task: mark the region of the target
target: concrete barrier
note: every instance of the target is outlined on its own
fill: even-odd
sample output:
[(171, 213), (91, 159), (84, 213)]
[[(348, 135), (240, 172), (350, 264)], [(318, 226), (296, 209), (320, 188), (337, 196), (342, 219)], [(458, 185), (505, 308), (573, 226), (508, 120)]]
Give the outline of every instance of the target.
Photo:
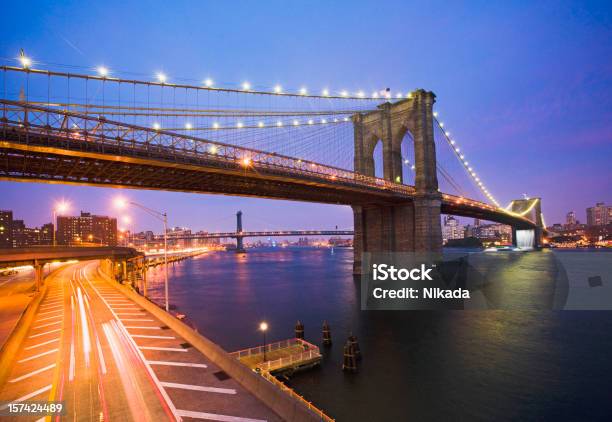
[(13, 363), (21, 346), (25, 340), (30, 327), (38, 311), (40, 304), (47, 292), (47, 284), (43, 284), (42, 288), (33, 298), (27, 306), (20, 317), (14, 329), (0, 350), (0, 389), (4, 386), (8, 378), (13, 367)]
[(320, 421), (322, 418), (309, 409), (306, 404), (286, 393), (266, 379), (252, 371), (215, 343), (198, 333), (178, 319), (167, 313), (155, 304), (128, 288), (115, 282), (102, 272), (98, 270), (99, 274), (118, 290), (152, 314), (182, 337), (251, 393), (275, 412), (283, 419), (288, 421), (303, 422)]

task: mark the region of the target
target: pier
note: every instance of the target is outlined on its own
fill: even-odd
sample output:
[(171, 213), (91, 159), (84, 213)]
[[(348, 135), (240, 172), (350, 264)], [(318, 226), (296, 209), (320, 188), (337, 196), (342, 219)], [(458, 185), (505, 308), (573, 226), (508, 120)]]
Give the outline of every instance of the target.
[[(233, 352), (230, 354), (251, 369), (260, 372), (278, 373), (288, 371), (293, 371), (319, 364), (321, 359), (321, 355), (318, 347), (302, 339), (293, 338), (277, 342)], [(266, 358), (264, 361), (264, 346)]]

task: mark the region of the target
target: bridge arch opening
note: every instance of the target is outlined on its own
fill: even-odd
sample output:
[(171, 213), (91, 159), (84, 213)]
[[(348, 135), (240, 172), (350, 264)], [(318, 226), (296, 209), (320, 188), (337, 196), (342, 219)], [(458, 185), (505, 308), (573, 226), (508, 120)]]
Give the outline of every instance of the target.
[(384, 176), (383, 148), (383, 144), (380, 139), (376, 139), (373, 143), (373, 147), (371, 152), (367, 155), (372, 157), (373, 171), (373, 175), (378, 178), (383, 178)]

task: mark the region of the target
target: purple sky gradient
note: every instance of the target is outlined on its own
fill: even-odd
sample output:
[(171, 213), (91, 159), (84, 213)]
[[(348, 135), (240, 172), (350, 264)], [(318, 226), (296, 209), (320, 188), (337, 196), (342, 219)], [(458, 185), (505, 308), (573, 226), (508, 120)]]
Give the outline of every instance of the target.
[[(585, 208), (599, 201), (612, 202), (612, 3), (539, 2), (532, 5), (524, 2), (419, 3), (395, 2), (239, 2), (230, 6), (224, 2), (150, 2), (146, 5), (111, 0), (95, 4), (74, 1), (38, 2), (9, 2), (0, 18), (0, 57), (15, 58), (21, 47), (39, 61), (93, 67), (102, 63), (114, 69), (152, 74), (160, 68), (177, 77), (201, 78), (208, 75), (221, 82), (236, 83), (246, 79), (267, 87), (281, 81), (285, 86), (336, 87), (354, 90), (385, 86), (404, 91), (422, 87), (436, 92), (439, 113), (494, 196), (504, 204), (524, 194), (543, 197), (543, 210), (548, 224), (563, 221), (566, 211), (573, 210), (585, 222)], [(124, 190), (124, 195), (155, 208), (168, 209), (171, 224), (209, 230), (226, 230), (234, 228), (233, 214), (240, 208), (245, 214), (245, 229), (351, 228), (353, 215), (348, 207), (180, 193)], [(31, 226), (49, 221), (51, 204), (61, 198), (70, 199), (74, 213), (82, 209), (102, 214), (118, 214), (109, 205), (116, 191), (98, 188), (1, 182), (0, 208), (13, 210)], [(158, 222), (132, 209), (137, 230), (157, 228)]]

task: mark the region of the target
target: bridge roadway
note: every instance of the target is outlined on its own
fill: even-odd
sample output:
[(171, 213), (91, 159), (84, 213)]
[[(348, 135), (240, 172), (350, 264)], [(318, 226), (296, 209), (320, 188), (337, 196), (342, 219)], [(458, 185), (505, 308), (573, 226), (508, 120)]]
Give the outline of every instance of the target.
[(47, 292), (22, 345), (15, 357), (6, 383), (0, 390), (0, 401), (64, 401), (67, 409), (66, 415), (70, 420), (145, 421), (200, 419), (241, 422), (274, 421), (281, 420), (277, 415), (248, 392), (234, 379), (227, 377), (205, 356), (157, 319), (130, 300), (97, 273), (97, 262), (88, 261), (65, 266), (52, 274), (47, 281)]
[[(318, 202), (348, 205), (393, 204), (411, 201), (417, 193), (414, 187), (360, 174), (347, 170), (282, 155), (240, 147), (114, 121), (0, 99), (0, 104), (4, 109), (0, 123), (0, 179), (18, 181), (30, 181), (84, 185), (222, 194)], [(442, 212), (462, 216), (478, 218), (512, 225), (517, 228), (534, 228), (534, 224), (527, 219), (478, 201), (442, 193)]]
[(133, 258), (142, 255), (133, 248), (114, 246), (74, 247), (68, 246), (44, 246), (42, 247), (14, 248), (8, 249), (0, 249), (0, 268), (5, 267), (9, 267), (33, 265), (42, 265), (54, 262), (61, 262), (75, 260), (92, 260), (109, 258), (124, 259)]

